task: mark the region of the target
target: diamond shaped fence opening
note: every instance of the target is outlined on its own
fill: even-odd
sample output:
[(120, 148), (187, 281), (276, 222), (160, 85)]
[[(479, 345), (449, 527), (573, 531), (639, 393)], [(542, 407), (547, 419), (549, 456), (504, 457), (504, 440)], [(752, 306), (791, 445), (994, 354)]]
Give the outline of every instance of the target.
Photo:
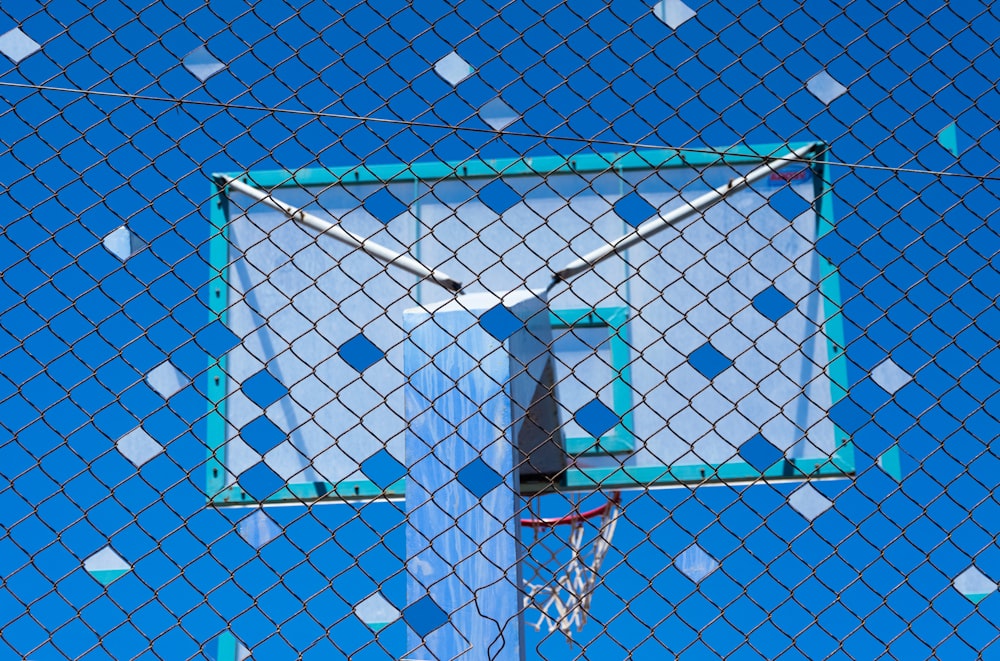
[(781, 451), (765, 439), (762, 435), (758, 434), (753, 437), (740, 446), (739, 451), (739, 455), (761, 473), (765, 472), (777, 462), (782, 459), (783, 455)]
[(0, 35), (0, 53), (2, 53), (16, 64), (20, 62), (40, 50), (41, 46), (24, 32), (18, 28), (14, 28)]
[(456, 86), (471, 75), (474, 71), (471, 65), (455, 52), (452, 52), (439, 60), (434, 64), (434, 69), (437, 74), (452, 86)]
[(280, 534), (281, 530), (275, 522), (266, 514), (261, 510), (256, 510), (255, 512), (241, 521), (238, 527), (240, 536), (249, 544), (256, 548), (262, 547)]
[(912, 376), (907, 373), (892, 360), (887, 358), (879, 364), (872, 370), (871, 375), (872, 379), (882, 388), (890, 394), (893, 394), (912, 380)]
[(808, 80), (806, 85), (808, 90), (822, 102), (828, 105), (847, 92), (847, 88), (825, 71), (821, 71)]
[(103, 243), (106, 248), (120, 260), (124, 262), (135, 253), (143, 247), (143, 241), (133, 233), (129, 231), (127, 227), (122, 226), (112, 232), (105, 237)]
[(171, 397), (182, 389), (187, 385), (187, 378), (173, 365), (168, 361), (162, 363), (153, 369), (147, 374), (146, 379), (147, 382), (162, 398), (167, 399)]
[(810, 485), (806, 484), (795, 491), (789, 496), (788, 501), (789, 505), (796, 511), (808, 520), (813, 521), (834, 505), (833, 503), (820, 492)]
[(361, 463), (361, 469), (366, 477), (373, 483), (382, 489), (387, 488), (406, 476), (406, 467), (389, 452), (385, 450), (381, 450)]
[(138, 468), (155, 457), (164, 452), (164, 447), (141, 428), (136, 428), (118, 440), (117, 445), (118, 451)]
[(503, 478), (481, 458), (477, 458), (457, 472), (456, 476), (460, 484), (480, 499), (487, 493), (498, 487), (503, 482)]
[(710, 343), (705, 343), (689, 355), (688, 361), (697, 371), (710, 380), (713, 379), (727, 369), (732, 365), (732, 361), (723, 354)]
[(502, 304), (498, 304), (483, 314), (480, 318), (479, 323), (486, 331), (500, 342), (504, 342), (512, 335), (525, 326), (521, 320)]
[(937, 140), (940, 145), (954, 156), (958, 157), (964, 149), (966, 138), (959, 129), (956, 122), (952, 121), (939, 131), (937, 135)]
[(84, 568), (97, 582), (106, 587), (130, 571), (132, 566), (109, 546), (93, 554), (84, 561)]
[(263, 409), (267, 408), (288, 394), (288, 388), (279, 380), (265, 370), (261, 370), (242, 383), (242, 391), (248, 396), (250, 400)]
[(614, 206), (615, 212), (626, 222), (633, 227), (637, 227), (657, 214), (657, 210), (637, 193), (631, 193), (616, 202)]
[(972, 603), (977, 604), (991, 594), (997, 590), (997, 584), (975, 567), (970, 567), (957, 576), (953, 582), (955, 589), (972, 602)]
[(424, 637), (443, 626), (447, 621), (447, 613), (429, 596), (425, 596), (402, 609), (402, 616), (407, 625), (420, 637)]
[(771, 286), (755, 296), (752, 301), (753, 307), (759, 312), (769, 319), (776, 322), (790, 312), (795, 307), (794, 303), (790, 300), (776, 288)]
[(605, 404), (596, 398), (574, 413), (574, 419), (582, 429), (595, 438), (599, 438), (621, 423), (621, 418)]
[(498, 98), (490, 101), (483, 105), (479, 110), (479, 116), (490, 126), (494, 129), (499, 131), (504, 129), (517, 120), (519, 116), (515, 110)]
[(286, 434), (274, 423), (266, 415), (262, 415), (249, 422), (240, 431), (240, 436), (247, 445), (260, 455), (264, 455), (286, 439)]
[(694, 583), (698, 583), (714, 571), (719, 567), (719, 563), (696, 544), (688, 548), (676, 558), (675, 563), (678, 569)]
[(343, 344), (338, 351), (341, 358), (349, 365), (359, 372), (363, 372), (383, 358), (385, 354), (363, 334), (358, 334)]
[(478, 193), (478, 198), (489, 208), (498, 214), (502, 215), (512, 207), (521, 201), (522, 197), (507, 184), (502, 180), (499, 179), (484, 186)]
[(682, 24), (696, 15), (696, 11), (680, 0), (659, 0), (654, 7), (653, 13), (670, 28), (676, 29)]
[(185, 68), (200, 81), (204, 82), (209, 78), (225, 68), (225, 65), (213, 56), (206, 46), (200, 46), (187, 54), (182, 61)]
[(274, 496), (284, 486), (284, 480), (271, 468), (266, 463), (262, 462), (254, 465), (244, 472), (239, 479), (239, 483), (244, 493), (251, 499), (255, 501), (264, 501)]
[(387, 224), (391, 221), (407, 211), (408, 207), (407, 205), (385, 189), (381, 189), (367, 197), (363, 202), (363, 206), (367, 210), (376, 218), (382, 222)]
[(355, 614), (369, 627), (375, 631), (380, 630), (400, 617), (400, 611), (380, 594), (376, 593), (367, 598), (355, 607)]

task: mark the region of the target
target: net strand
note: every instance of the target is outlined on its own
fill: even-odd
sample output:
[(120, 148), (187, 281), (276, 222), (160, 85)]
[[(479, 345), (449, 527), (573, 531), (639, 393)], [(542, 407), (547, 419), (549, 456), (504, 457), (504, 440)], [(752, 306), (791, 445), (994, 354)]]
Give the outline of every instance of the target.
[[(582, 631), (588, 620), (594, 594), (601, 582), (601, 570), (612, 544), (619, 517), (622, 511), (619, 492), (615, 492), (604, 505), (584, 512), (567, 514), (560, 517), (522, 519), (522, 526), (534, 529), (537, 533), (526, 555), (526, 570), (532, 577), (525, 579), (525, 608), (534, 608), (538, 614), (531, 625), (537, 632), (545, 628), (550, 633), (561, 632), (572, 645), (573, 630)], [(538, 529), (551, 529), (568, 525), (569, 533), (566, 541), (554, 534), (538, 537)], [(598, 521), (592, 536), (586, 535), (590, 520)], [(555, 562), (559, 568), (550, 575), (546, 574), (545, 567)], [(568, 549), (569, 557), (563, 564), (557, 561)]]

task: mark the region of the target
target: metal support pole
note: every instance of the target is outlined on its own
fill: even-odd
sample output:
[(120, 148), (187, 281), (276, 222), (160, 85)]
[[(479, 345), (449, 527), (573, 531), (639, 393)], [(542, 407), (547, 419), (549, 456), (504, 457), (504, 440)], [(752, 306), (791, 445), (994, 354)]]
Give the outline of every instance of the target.
[(808, 153), (817, 149), (822, 143), (814, 142), (782, 155), (768, 160), (762, 165), (747, 174), (733, 179), (723, 186), (712, 190), (674, 210), (646, 221), (633, 231), (575, 260), (553, 275), (548, 291), (561, 281), (566, 281), (591, 268), (612, 255), (616, 255), (666, 229), (696, 214), (702, 213), (732, 194), (771, 174), (777, 170), (789, 164), (802, 162)]
[(288, 216), (292, 220), (358, 249), (387, 264), (401, 269), (419, 277), (429, 279), (452, 293), (458, 293), (462, 288), (462, 284), (441, 271), (430, 268), (409, 256), (391, 250), (367, 238), (360, 236), (319, 218), (306, 211), (283, 202), (270, 193), (253, 187), (225, 175), (216, 175), (216, 180), (230, 188)]

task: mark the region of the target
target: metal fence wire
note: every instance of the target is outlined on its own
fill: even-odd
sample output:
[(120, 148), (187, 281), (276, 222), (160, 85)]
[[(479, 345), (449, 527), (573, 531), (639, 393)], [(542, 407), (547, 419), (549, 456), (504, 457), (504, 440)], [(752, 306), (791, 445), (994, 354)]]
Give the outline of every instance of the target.
[(998, 455), (990, 446), (1000, 432), (998, 108), (1000, 14), (990, 2), (627, 0), (553, 3), (437, 0), (360, 2), (19, 2), (0, 9), (0, 659), (329, 659), (1000, 658)]

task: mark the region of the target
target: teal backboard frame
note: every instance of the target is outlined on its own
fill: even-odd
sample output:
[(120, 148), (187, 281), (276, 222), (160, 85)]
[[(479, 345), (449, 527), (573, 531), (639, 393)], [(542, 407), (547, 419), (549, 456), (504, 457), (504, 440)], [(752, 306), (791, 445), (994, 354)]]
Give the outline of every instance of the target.
[[(626, 466), (612, 458), (634, 450), (642, 441), (634, 436), (630, 383), (629, 310), (624, 306), (560, 309), (551, 315), (555, 334), (577, 325), (607, 327), (615, 379), (611, 406), (622, 422), (600, 438), (579, 437), (567, 439), (567, 453), (584, 457), (603, 455), (611, 458), (604, 466), (595, 461), (569, 467), (564, 474), (562, 488), (568, 491), (591, 491), (597, 489), (656, 488), (680, 485), (846, 477), (855, 471), (854, 450), (850, 437), (833, 423), (834, 451), (824, 457), (783, 458), (761, 471), (737, 455), (728, 461), (651, 466)], [(683, 168), (701, 170), (716, 166), (753, 166), (767, 158), (807, 143), (758, 145), (717, 150), (669, 149), (580, 155), (572, 157), (551, 156), (489, 161), (476, 160), (335, 168), (310, 168), (296, 171), (265, 170), (226, 174), (257, 188), (273, 190), (279, 198), (283, 189), (411, 183), (487, 178), (547, 177), (551, 175), (649, 171)], [(230, 385), (226, 354), (212, 358), (208, 370), (207, 461), (207, 492), (210, 504), (234, 505), (404, 498), (405, 478), (381, 485), (367, 479), (290, 482), (263, 498), (256, 498), (226, 476), (227, 400)], [(848, 385), (839, 277), (836, 266), (817, 252), (820, 271), (818, 285), (823, 310), (822, 329), (825, 340), (831, 408), (846, 395)], [(211, 235), (208, 246), (211, 274), (208, 296), (212, 319), (228, 326), (231, 257), (229, 231), (233, 209), (225, 186), (214, 183), (210, 203)], [(820, 144), (810, 156), (817, 241), (835, 228), (830, 168), (823, 156), (826, 148)]]

